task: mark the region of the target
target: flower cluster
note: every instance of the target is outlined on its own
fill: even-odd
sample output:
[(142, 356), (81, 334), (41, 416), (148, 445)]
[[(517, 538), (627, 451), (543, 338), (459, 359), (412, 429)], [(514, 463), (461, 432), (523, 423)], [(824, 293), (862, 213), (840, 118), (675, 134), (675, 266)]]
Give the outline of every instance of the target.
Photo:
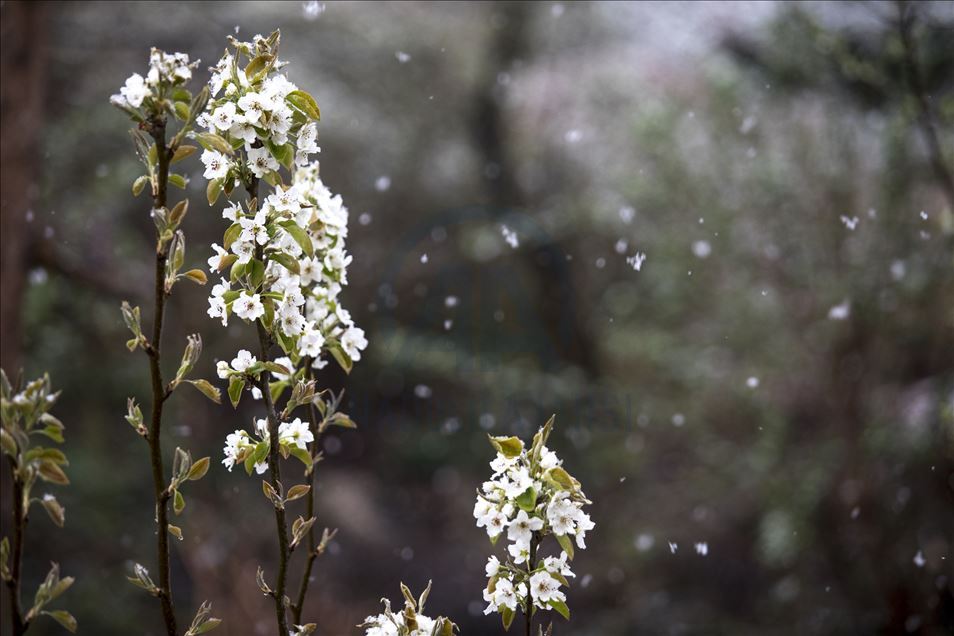
[[(251, 43), (229, 38), (235, 53), (227, 51), (212, 70), (210, 93), (212, 98), (206, 111), (197, 119), (197, 123), (209, 131), (196, 137), (207, 148), (201, 157), (206, 169), (203, 175), (214, 183), (213, 189), (225, 188), (227, 192), (252, 178), (265, 180), (273, 185), (280, 182), (279, 169), (309, 164), (309, 156), (320, 151), (317, 142), (317, 122), (320, 113), (314, 99), (295, 85), (280, 71), (284, 65), (277, 57), (279, 37), (277, 31), (267, 38), (257, 34)], [(242, 69), (243, 60), (249, 61)]]
[(431, 588), (431, 581), (419, 599), (414, 599), (408, 587), (401, 583), (401, 589), (405, 599), (405, 607), (402, 612), (393, 613), (389, 599), (381, 599), (385, 607), (383, 612), (366, 618), (364, 623), (358, 626), (366, 629), (365, 636), (452, 636), (458, 627), (446, 617), (431, 618), (422, 614), (426, 600)]
[[(258, 474), (262, 474), (268, 469), (267, 460), (270, 442), (267, 419), (256, 419), (254, 423), (255, 438), (244, 430), (237, 430), (226, 437), (223, 463), (230, 472), (236, 463), (242, 463), (249, 474), (254, 470)], [(315, 440), (308, 423), (296, 417), (293, 421), (283, 422), (279, 425), (279, 444), (283, 456), (295, 455), (307, 466), (311, 466), (311, 459), (307, 451), (307, 445)]]
[(192, 78), (192, 71), (199, 62), (190, 62), (188, 55), (183, 53), (167, 53), (154, 48), (150, 52), (149, 69), (145, 77), (135, 72), (126, 81), (119, 94), (113, 95), (110, 100), (112, 104), (128, 112), (143, 108), (147, 110), (161, 111), (161, 108), (155, 108), (159, 102), (176, 90), (180, 88)]
[[(485, 566), (489, 582), (483, 597), (488, 604), (484, 614), (500, 611), (505, 627), (509, 627), (518, 608), (527, 613), (530, 604), (537, 609), (555, 609), (565, 617), (569, 616), (565, 594), (560, 588), (569, 585), (567, 578), (575, 576), (567, 564), (574, 556), (574, 546), (585, 550), (585, 534), (596, 525), (582, 507), (589, 503), (576, 480), (562, 466), (562, 461), (545, 445), (553, 426), (553, 417), (536, 434), (529, 450), (517, 437), (490, 437), (498, 456), (490, 463), (494, 475), (481, 486), (474, 509), (477, 526), (485, 529), (493, 544), (505, 535), (508, 542), (508, 558), (504, 563), (492, 555)], [(561, 551), (560, 556), (539, 557), (539, 550), (546, 536), (555, 536)]]

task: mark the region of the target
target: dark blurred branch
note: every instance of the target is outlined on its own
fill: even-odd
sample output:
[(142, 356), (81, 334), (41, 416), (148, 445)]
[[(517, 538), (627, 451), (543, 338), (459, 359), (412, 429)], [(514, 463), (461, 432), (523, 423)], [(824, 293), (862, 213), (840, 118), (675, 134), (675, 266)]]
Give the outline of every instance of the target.
[(39, 133), (42, 125), (47, 59), (46, 32), (48, 4), (44, 3), (8, 2), (2, 4), (2, 44), (0, 58), (0, 105), (0, 215), (0, 344), (0, 363), (5, 368), (18, 368), (21, 355), (21, 314), (25, 280), (28, 223), (25, 218), (35, 196), (38, 167)]
[(12, 476), (13, 488), (13, 539), (11, 577), (6, 582), (9, 590), (11, 622), (14, 636), (20, 636), (25, 633), (29, 623), (24, 620), (20, 598), (22, 570), (23, 542), (27, 520), (23, 504), (24, 494), (23, 483), (18, 474), (18, 467), (16, 462), (13, 458), (8, 456)]
[[(292, 605), (293, 623), (301, 624), (301, 616), (314, 562), (317, 557), (315, 538), (315, 528), (313, 524), (308, 530), (308, 553), (307, 558), (300, 582), (296, 602)], [(312, 449), (312, 466), (308, 469), (307, 484), (310, 488), (308, 495), (306, 519), (310, 519), (315, 516), (315, 474), (317, 462), (317, 454), (314, 449), (318, 448), (320, 432), (317, 409), (313, 402), (308, 405), (310, 428), (313, 436)], [(307, 359), (305, 364), (308, 369), (310, 382), (314, 380), (311, 364), (311, 359)]]
[(949, 207), (954, 211), (954, 177), (944, 158), (938, 135), (936, 121), (931, 102), (927, 94), (918, 58), (917, 44), (914, 31), (917, 18), (916, 5), (899, 0), (897, 4), (898, 14), (897, 26), (904, 53), (904, 65), (906, 82), (917, 103), (919, 126), (926, 143), (933, 172), (947, 198)]

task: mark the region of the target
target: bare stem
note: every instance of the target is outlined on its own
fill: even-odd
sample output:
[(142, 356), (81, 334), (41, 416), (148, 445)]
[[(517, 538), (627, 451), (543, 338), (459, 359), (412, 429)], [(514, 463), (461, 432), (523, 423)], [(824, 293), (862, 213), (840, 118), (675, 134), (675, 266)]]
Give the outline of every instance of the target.
[(11, 612), (11, 620), (14, 636), (20, 636), (26, 632), (29, 623), (24, 621), (20, 598), (23, 544), (27, 519), (24, 513), (23, 503), (23, 484), (19, 477), (16, 462), (12, 457), (8, 457), (12, 473), (13, 489), (13, 547), (11, 577), (7, 582), (10, 600)]
[[(315, 528), (313, 524), (308, 533), (308, 554), (301, 578), (296, 603), (292, 606), (294, 623), (300, 624), (303, 611), (304, 602), (309, 584), (314, 562), (317, 557), (315, 538)], [(312, 457), (312, 464), (307, 476), (310, 489), (308, 495), (306, 519), (311, 519), (315, 513), (315, 494), (314, 489), (316, 465), (314, 451)], [(313, 448), (317, 448), (319, 437), (319, 428), (317, 414), (317, 409), (312, 402), (309, 407), (310, 428), (314, 438), (313, 443)], [(309, 367), (309, 379), (313, 379)]]
[[(157, 247), (155, 267), (155, 300), (152, 338), (146, 351), (149, 357), (152, 392), (152, 404), (148, 437), (156, 509), (155, 516), (157, 528), (157, 553), (159, 580), (158, 597), (160, 601), (167, 636), (177, 636), (176, 620), (172, 601), (168, 525), (168, 504), (170, 496), (165, 481), (160, 437), (163, 405), (167, 395), (161, 372), (161, 341), (166, 294), (164, 282), (166, 263), (168, 255), (165, 243), (157, 241)], [(150, 132), (156, 145), (158, 163), (156, 190), (154, 194), (154, 208), (166, 207), (170, 156), (165, 137), (165, 121), (152, 122)]]

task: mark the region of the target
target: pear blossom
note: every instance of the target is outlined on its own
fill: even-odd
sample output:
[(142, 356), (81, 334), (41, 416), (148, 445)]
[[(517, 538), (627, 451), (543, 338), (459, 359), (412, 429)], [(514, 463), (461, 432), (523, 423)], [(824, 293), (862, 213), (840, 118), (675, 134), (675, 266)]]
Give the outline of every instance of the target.
[(239, 297), (233, 302), (233, 310), (236, 315), (245, 320), (254, 321), (264, 315), (265, 310), (260, 298), (259, 294), (252, 294), (247, 291), (243, 291)]
[(216, 179), (223, 178), (227, 175), (229, 168), (229, 162), (227, 157), (223, 153), (210, 150), (205, 150), (200, 157), (201, 161), (205, 165), (204, 178), (209, 179)]
[(280, 165), (267, 148), (252, 148), (247, 151), (248, 159), (248, 167), (257, 178), (261, 179), (268, 173), (279, 169)]

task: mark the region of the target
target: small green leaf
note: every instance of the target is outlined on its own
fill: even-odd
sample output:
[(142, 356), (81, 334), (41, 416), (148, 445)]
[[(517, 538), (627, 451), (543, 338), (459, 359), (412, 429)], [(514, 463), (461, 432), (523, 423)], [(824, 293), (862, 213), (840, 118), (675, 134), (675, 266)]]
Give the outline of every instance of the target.
[(58, 622), (62, 626), (70, 632), (75, 633), (78, 625), (76, 620), (67, 610), (57, 610), (47, 611), (45, 610), (40, 613), (49, 616)]
[(197, 152), (198, 148), (192, 145), (180, 145), (176, 150), (171, 160), (171, 163), (176, 163), (185, 159)]
[(329, 351), (344, 371), (350, 374), (353, 366), (353, 361), (341, 347), (337, 342), (331, 342), (328, 346)]
[(300, 266), (299, 261), (290, 255), (284, 252), (275, 252), (269, 255), (269, 259), (279, 263), (294, 274), (300, 274)]
[(233, 149), (226, 139), (215, 133), (209, 132), (194, 133), (195, 139), (207, 150), (220, 152), (230, 156), (234, 153)]
[(519, 456), (524, 448), (523, 441), (516, 437), (495, 436), (489, 436), (491, 445), (500, 453), (509, 459)]
[(184, 509), (186, 504), (183, 496), (177, 488), (174, 492), (174, 500), (173, 507), (174, 511), (177, 516), (181, 514)]
[(210, 464), (210, 457), (203, 457), (195, 462), (192, 466), (186, 479), (194, 481), (201, 479), (208, 471)]
[(202, 270), (198, 269), (193, 269), (184, 273), (183, 276), (201, 285), (205, 285), (207, 282), (207, 276)]
[(549, 606), (558, 612), (562, 616), (569, 621), (570, 615), (569, 610), (565, 602), (559, 601), (554, 599), (548, 602)]
[(562, 549), (566, 552), (569, 559), (572, 560), (574, 557), (574, 549), (573, 544), (570, 538), (566, 535), (556, 535), (558, 542)]
[(236, 222), (228, 227), (223, 236), (223, 249), (228, 250), (231, 246), (240, 236), (243, 230), (242, 226)]
[(187, 184), (187, 179), (182, 175), (174, 173), (170, 173), (168, 176), (168, 182), (173, 185), (181, 189), (185, 189)]
[(184, 121), (189, 119), (190, 113), (189, 106), (181, 101), (174, 101), (174, 111), (177, 118)]
[(142, 175), (135, 179), (132, 185), (132, 192), (134, 196), (139, 196), (145, 187), (150, 181), (149, 175)]
[(269, 55), (260, 55), (254, 58), (248, 65), (245, 70), (246, 75), (250, 80), (258, 73), (263, 70), (275, 59), (273, 55)]
[(180, 527), (171, 524), (167, 524), (167, 528), (170, 534), (171, 534), (177, 538), (181, 541), (184, 539), (182, 531)]
[(279, 223), (280, 226), (286, 230), (305, 252), (310, 257), (314, 257), (314, 246), (311, 239), (305, 230), (297, 225), (293, 220), (286, 220)]
[(299, 90), (295, 90), (286, 95), (286, 101), (295, 109), (301, 112), (311, 119), (316, 121), (320, 120), (320, 110), (317, 103), (309, 93)]
[(501, 610), (501, 617), (503, 626), (506, 631), (508, 631), (513, 621), (515, 615), (514, 611), (507, 607), (503, 607)]
[(207, 200), (210, 205), (214, 205), (218, 198), (222, 194), (223, 180), (220, 178), (211, 180), (207, 186)]
[(232, 376), (229, 381), (228, 394), (233, 407), (237, 407), (241, 397), (241, 394), (245, 386), (245, 379), (240, 376)]
[(523, 493), (517, 497), (515, 501), (521, 509), (527, 512), (532, 512), (536, 506), (537, 494), (534, 488), (531, 486)]
[(221, 624), (222, 620), (218, 618), (210, 618), (205, 622), (201, 625), (196, 628), (192, 633), (197, 636), (208, 632), (216, 628)]
[(65, 521), (65, 510), (52, 495), (45, 495), (40, 501), (52, 521), (59, 527), (64, 527)]
[(310, 492), (312, 486), (305, 484), (299, 484), (290, 488), (285, 498), (286, 502), (295, 500), (305, 496)]
[(40, 477), (45, 481), (62, 485), (67, 485), (70, 483), (68, 478), (59, 466), (53, 460), (41, 460), (38, 470)]
[(199, 379), (197, 380), (189, 380), (187, 381), (211, 400), (217, 404), (221, 404), (221, 394), (219, 389), (211, 384), (210, 382), (204, 379)]

